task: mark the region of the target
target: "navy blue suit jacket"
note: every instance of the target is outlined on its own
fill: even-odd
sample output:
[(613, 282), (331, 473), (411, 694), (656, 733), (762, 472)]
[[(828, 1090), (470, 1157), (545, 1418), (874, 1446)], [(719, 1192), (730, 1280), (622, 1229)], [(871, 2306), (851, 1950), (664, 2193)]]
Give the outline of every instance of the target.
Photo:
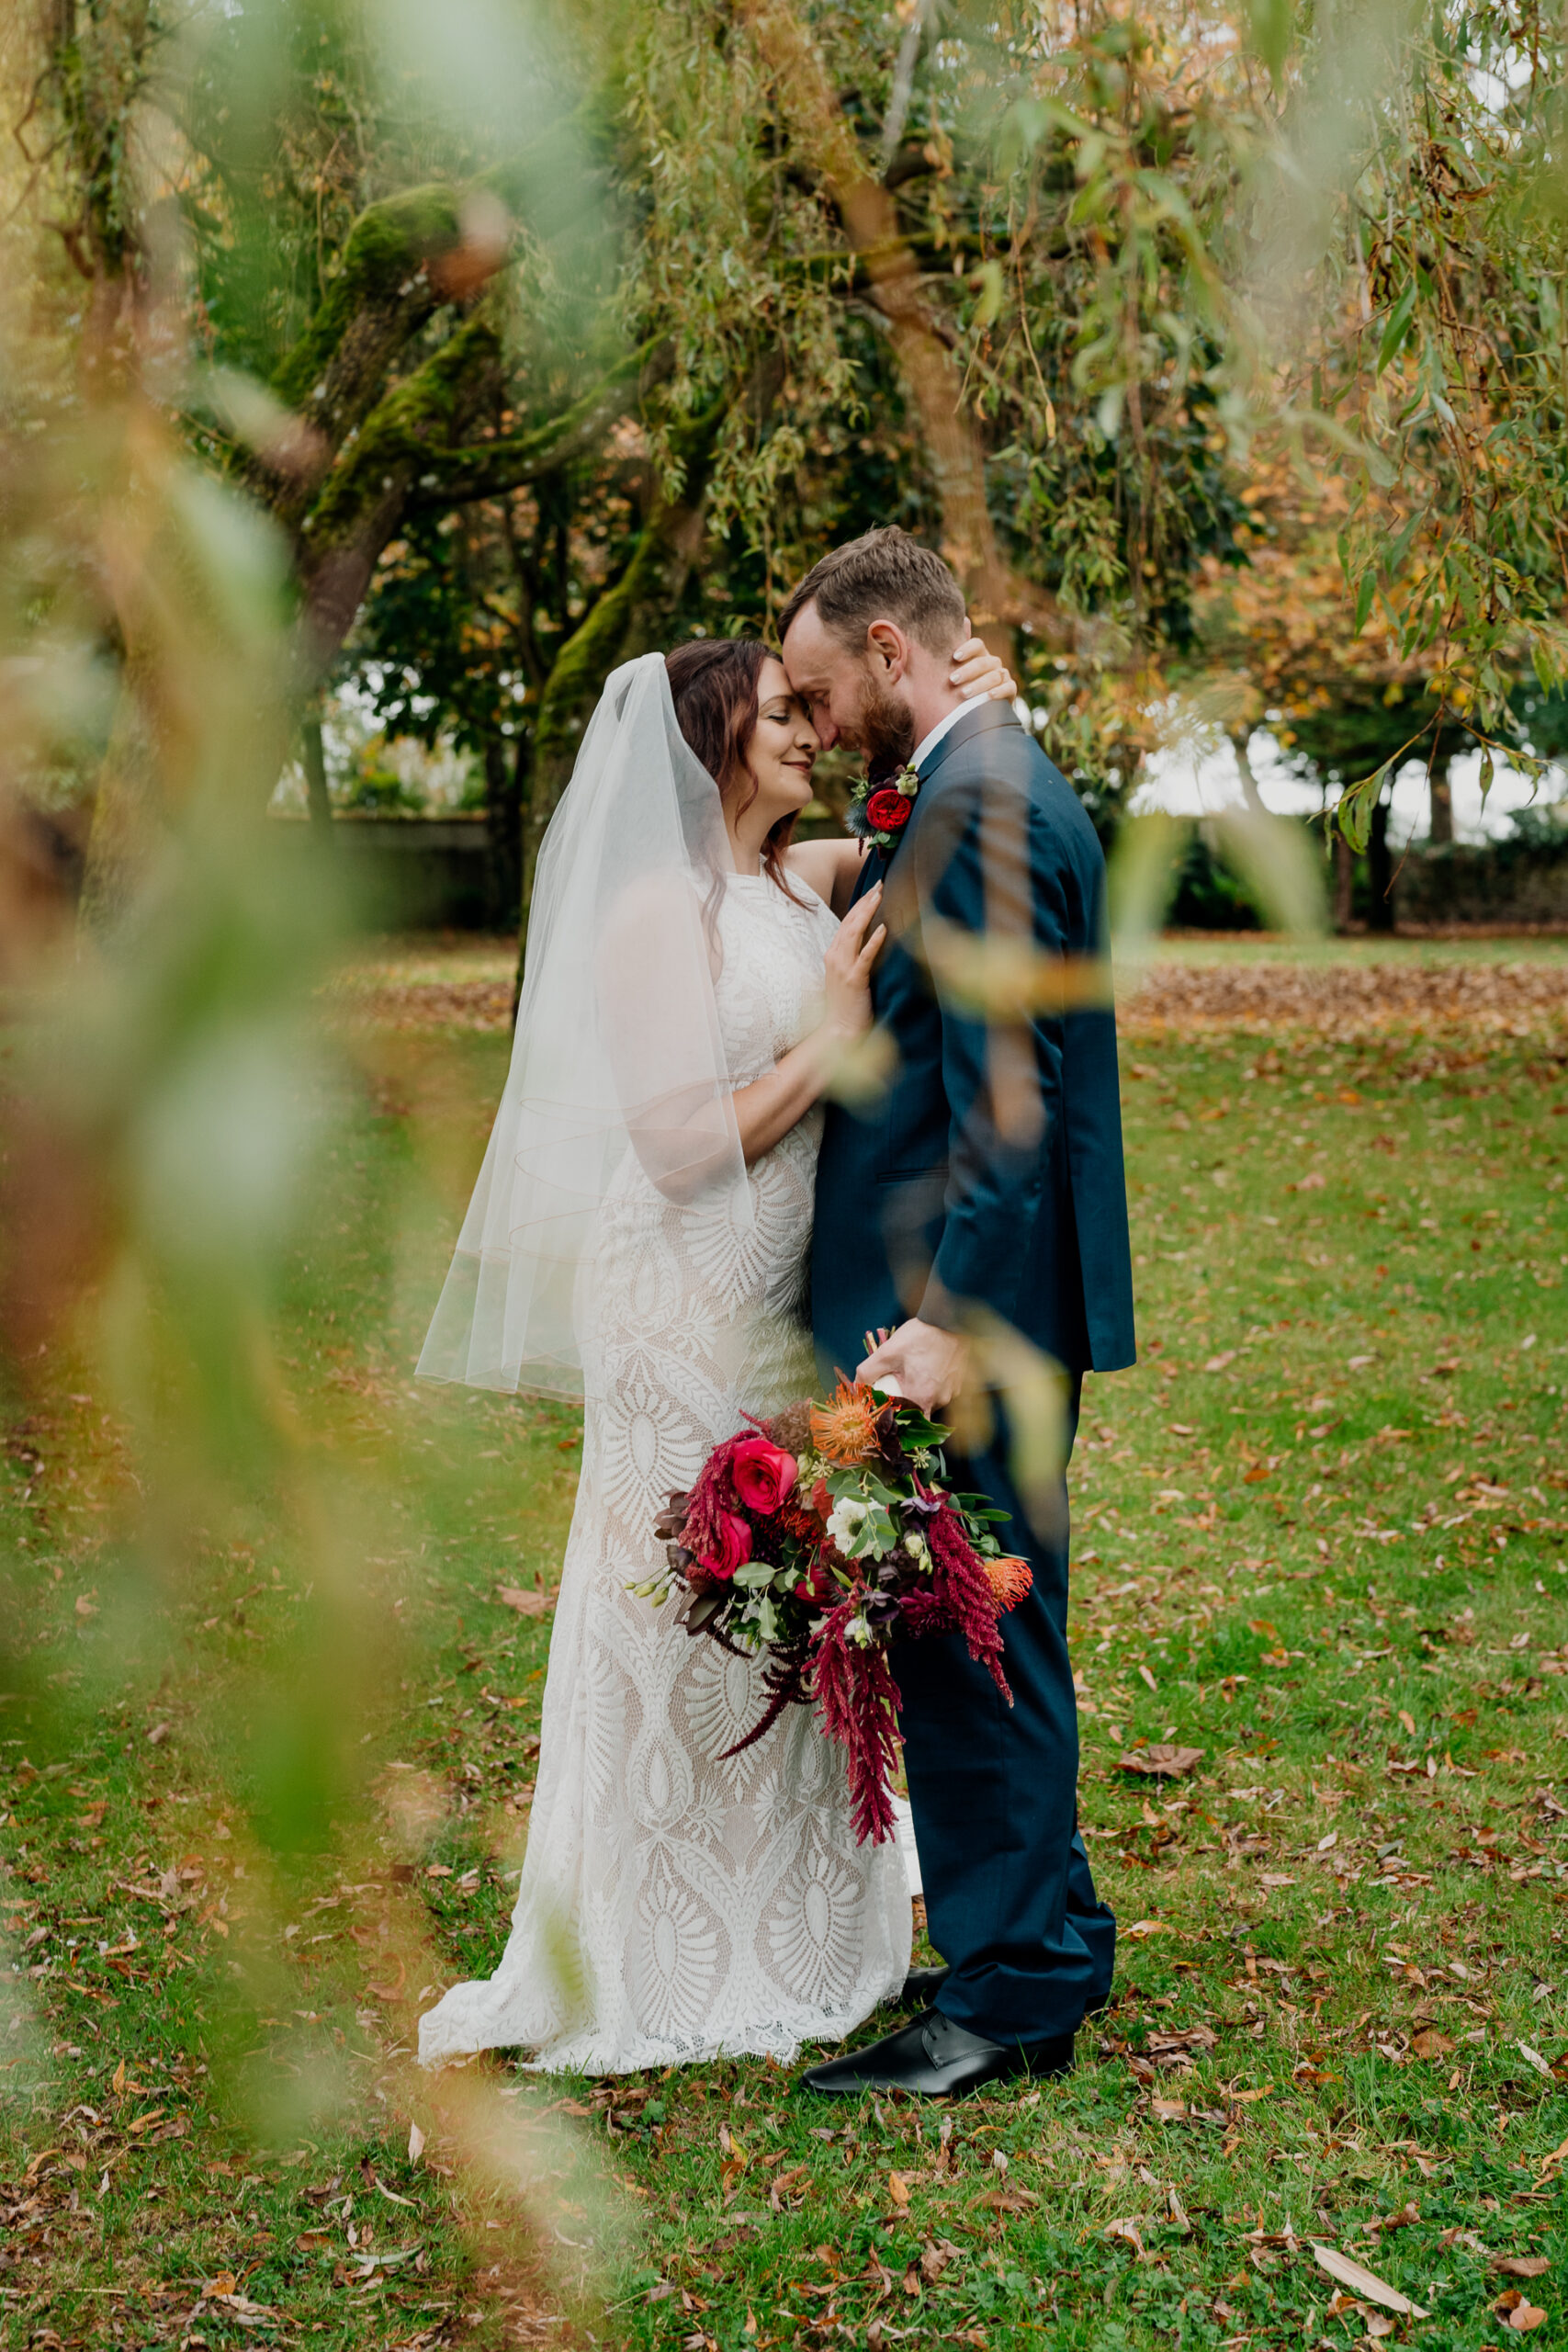
[[(1110, 1001), (1105, 867), (1096, 834), (1074, 792), (1004, 703), (968, 708), (926, 758), (911, 820), (892, 854), (867, 857), (856, 897), (881, 876), (889, 936), (873, 978), (874, 1012), (897, 1055), (895, 1074), (874, 1103), (829, 1109), (818, 1167), (812, 1263), (812, 1321), (822, 1370), (854, 1374), (866, 1331), (916, 1316), (952, 1329), (988, 1310), (1071, 1372), (1120, 1369), (1136, 1360), (1114, 1020)], [(1036, 1009), (1009, 1022), (963, 1001), (963, 966), (977, 948), (1077, 978), (1104, 958), (1103, 1001)]]

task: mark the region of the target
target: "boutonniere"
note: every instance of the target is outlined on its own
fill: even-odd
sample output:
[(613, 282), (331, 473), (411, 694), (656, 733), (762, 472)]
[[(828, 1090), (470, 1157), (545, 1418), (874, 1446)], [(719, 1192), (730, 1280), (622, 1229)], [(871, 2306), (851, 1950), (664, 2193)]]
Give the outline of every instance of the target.
[(859, 780), (851, 791), (846, 822), (851, 833), (888, 852), (894, 847), (908, 821), (921, 783), (916, 768), (906, 765), (890, 776), (869, 774)]

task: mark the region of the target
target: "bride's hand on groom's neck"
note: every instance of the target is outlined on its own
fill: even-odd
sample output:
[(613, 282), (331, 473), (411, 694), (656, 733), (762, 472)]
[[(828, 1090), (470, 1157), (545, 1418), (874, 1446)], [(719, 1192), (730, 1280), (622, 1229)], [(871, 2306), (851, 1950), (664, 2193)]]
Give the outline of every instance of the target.
[(987, 646), (982, 639), (968, 633), (953, 651), (949, 683), (964, 699), (983, 694), (996, 699), (1015, 699), (1019, 689), (1010, 671)]

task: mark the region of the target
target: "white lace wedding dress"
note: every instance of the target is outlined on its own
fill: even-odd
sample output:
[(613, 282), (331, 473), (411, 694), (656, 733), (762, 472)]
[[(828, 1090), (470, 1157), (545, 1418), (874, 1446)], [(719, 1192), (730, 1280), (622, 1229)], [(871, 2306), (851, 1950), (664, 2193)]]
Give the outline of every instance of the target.
[[(761, 1712), (760, 1669), (677, 1626), (678, 1600), (658, 1612), (626, 1589), (660, 1562), (650, 1524), (671, 1489), (688, 1487), (712, 1444), (816, 1385), (803, 1309), (820, 1112), (807, 1116), (750, 1170), (755, 1228), (740, 1240), (724, 1211), (672, 1204), (628, 1151), (604, 1204), (581, 1301), (587, 1404), (581, 1478), (564, 1563), (550, 1653), (529, 1842), (508, 1945), (492, 1979), (454, 1986), (420, 2024), (422, 2062), (495, 2046), (525, 2046), (539, 2067), (611, 2074), (737, 2053), (793, 2060), (802, 2041), (840, 2039), (901, 1984), (909, 1961), (911, 1913), (906, 1866), (896, 1844), (857, 1846), (851, 1826), (842, 1753), (798, 1707), (739, 1758), (719, 1760)], [(738, 1088), (766, 1073), (808, 1025), (836, 922), (823, 902), (799, 882), (800, 906), (764, 876), (729, 878), (716, 917), (724, 955), (716, 993), (730, 1078)]]

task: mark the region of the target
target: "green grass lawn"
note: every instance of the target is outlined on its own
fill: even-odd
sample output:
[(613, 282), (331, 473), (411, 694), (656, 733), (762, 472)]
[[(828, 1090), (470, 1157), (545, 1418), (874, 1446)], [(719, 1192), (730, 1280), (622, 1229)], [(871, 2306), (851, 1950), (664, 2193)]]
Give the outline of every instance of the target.
[[(409, 2056), (426, 1988), (493, 1965), (522, 1860), (553, 1583), (572, 1500), (579, 1425), (569, 1408), (415, 1389), (409, 1372), (504, 1069), (505, 1038), (428, 1024), (361, 1028), (308, 1223), (274, 1303), (276, 1346), (308, 1487), (203, 1505), (158, 1544), (135, 1492), (147, 1472), (83, 1352), (49, 1360), (12, 1418), (0, 1506), (26, 1672), (0, 1709), (9, 2004), (0, 2004), (0, 2345), (582, 2342), (735, 2352), (778, 2344), (1359, 2345), (1389, 2334), (1434, 2352), (1506, 2344), (1537, 2310), (1536, 2342), (1568, 2342), (1568, 1754), (1567, 1023), (1479, 993), (1475, 1023), (1359, 1020), (1352, 1035), (1259, 1021), (1257, 1000), (1191, 1028), (1134, 1009), (1122, 1051), (1143, 1363), (1089, 1387), (1072, 1478), (1084, 1823), (1100, 1883), (1122, 1924), (1113, 2006), (1083, 2032), (1072, 2077), (955, 2105), (806, 2106), (768, 2063), (536, 2089), (500, 2059), (426, 2079)], [(1313, 2245), (1348, 2256), (1430, 2314), (1401, 2317), (1326, 2275)], [(1121, 1759), (1161, 1741), (1202, 1751), (1178, 1781), (1137, 1775)], [(441, 958), (420, 950), (393, 977), (440, 987)]]

